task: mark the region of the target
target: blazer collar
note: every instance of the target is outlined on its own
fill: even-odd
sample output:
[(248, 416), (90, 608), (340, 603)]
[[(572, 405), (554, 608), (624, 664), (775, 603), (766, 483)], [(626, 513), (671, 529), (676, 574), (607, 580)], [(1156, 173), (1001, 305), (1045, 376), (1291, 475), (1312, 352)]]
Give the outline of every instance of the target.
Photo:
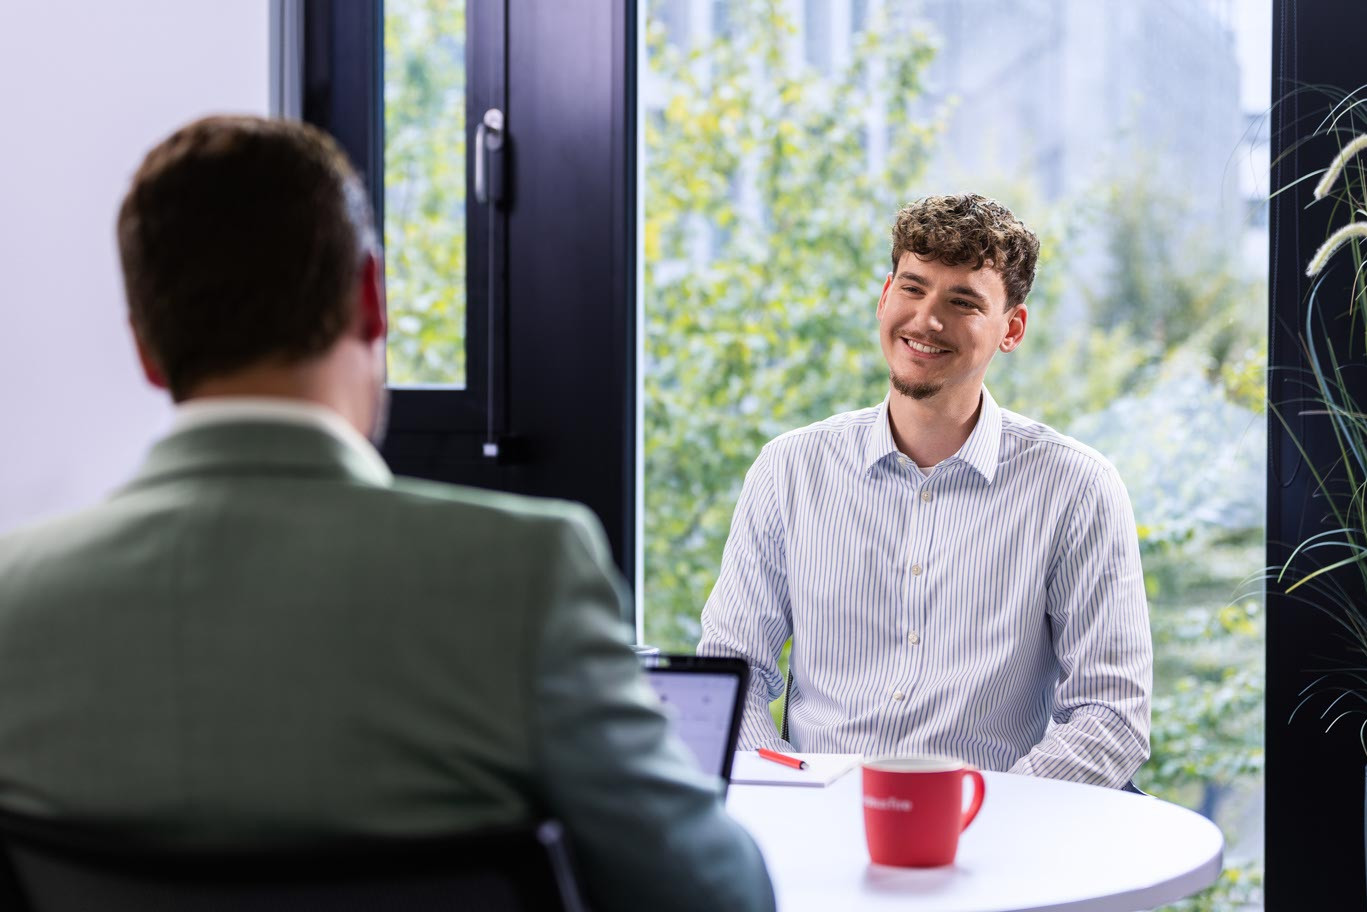
[(236, 420), (190, 425), (170, 433), (155, 444), (129, 487), (152, 484), (178, 477), (212, 475), (288, 475), (333, 479), (377, 486), (389, 486), (394, 478), (375, 451), (365, 452), (321, 427), (261, 418), (244, 417)]

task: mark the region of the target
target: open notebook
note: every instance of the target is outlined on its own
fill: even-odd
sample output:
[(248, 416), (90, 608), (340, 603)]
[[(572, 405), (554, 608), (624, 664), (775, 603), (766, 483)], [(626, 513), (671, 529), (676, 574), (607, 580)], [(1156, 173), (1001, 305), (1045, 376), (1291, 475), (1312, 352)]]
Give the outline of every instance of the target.
[(796, 770), (762, 758), (752, 751), (735, 751), (749, 668), (741, 659), (676, 655), (646, 655), (641, 660), (648, 680), (655, 690), (675, 732), (696, 759), (700, 768), (721, 778), (724, 783), (825, 787), (856, 766), (862, 754), (797, 754), (809, 763), (807, 770)]
[(861, 754), (798, 752), (794, 755), (807, 762), (807, 769), (801, 770), (790, 768), (763, 758), (753, 751), (736, 751), (731, 768), (731, 783), (736, 784), (778, 785), (824, 787), (835, 781), (858, 765), (862, 758)]

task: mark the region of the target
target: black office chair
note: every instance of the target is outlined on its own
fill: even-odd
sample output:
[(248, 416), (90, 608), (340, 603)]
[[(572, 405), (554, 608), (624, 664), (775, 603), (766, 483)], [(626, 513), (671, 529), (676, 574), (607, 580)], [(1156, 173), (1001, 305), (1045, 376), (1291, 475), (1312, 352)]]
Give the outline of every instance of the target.
[[(793, 673), (789, 670), (784, 697), (784, 703), (782, 715), (781, 736), (783, 740), (788, 741), (789, 737), (788, 708), (793, 686)], [(1152, 797), (1149, 793), (1145, 792), (1136, 786), (1132, 779), (1119, 790), (1145, 796)]]
[(455, 912), (583, 911), (560, 825), (554, 821), (479, 831), (450, 837), (368, 840), (297, 850), (208, 853), (188, 850), (151, 849), (117, 836), (0, 813), (0, 909), (30, 912), (272, 912), (326, 910), (330, 912)]

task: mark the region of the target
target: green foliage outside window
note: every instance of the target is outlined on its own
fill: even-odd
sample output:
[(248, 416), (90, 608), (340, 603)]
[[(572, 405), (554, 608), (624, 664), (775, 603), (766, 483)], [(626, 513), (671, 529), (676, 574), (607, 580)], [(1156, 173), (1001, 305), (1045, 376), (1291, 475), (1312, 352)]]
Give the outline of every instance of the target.
[(384, 237), (390, 330), (388, 349), (389, 380), (393, 384), (465, 384), (466, 239), (465, 222), (465, 0), (385, 0), (384, 33), (385, 189)]
[[(714, 582), (743, 475), (763, 444), (778, 433), (881, 400), (888, 385), (873, 313), (888, 263), (888, 228), (896, 210), (916, 194), (949, 108), (920, 121), (910, 116), (935, 52), (931, 36), (881, 23), (856, 38), (849, 68), (833, 74), (795, 68), (786, 53), (795, 29), (774, 3), (729, 3), (726, 33), (704, 47), (685, 51), (668, 40), (660, 7), (647, 17), (648, 106), (645, 112), (645, 627), (647, 640), (668, 650), (691, 651), (699, 636), (699, 614)], [(1190, 910), (1234, 909), (1261, 903), (1261, 864), (1233, 852), (1261, 794), (1263, 689), (1261, 593), (1233, 598), (1262, 562), (1262, 429), (1265, 293), (1260, 276), (1245, 275), (1218, 239), (1192, 225), (1185, 206), (1139, 176), (1119, 174), (1083, 199), (1041, 205), (1031, 187), (989, 179), (982, 189), (1003, 199), (1041, 235), (1042, 253), (1025, 345), (989, 369), (988, 383), (999, 403), (1083, 439), (1117, 462), (1135, 503), (1157, 657), (1152, 758), (1137, 778), (1142, 788), (1209, 814), (1226, 828), (1232, 864), (1217, 886), (1177, 907)], [(1110, 268), (1079, 295), (1073, 259), (1081, 243), (1101, 235)], [(872, 166), (864, 132), (867, 113), (878, 106), (890, 144), (881, 166)]]
[[(886, 259), (888, 220), (902, 202), (900, 191), (921, 173), (938, 129), (911, 120), (904, 104), (890, 103), (870, 87), (872, 68), (883, 67), (891, 84), (916, 92), (932, 51), (928, 41), (869, 32), (852, 55), (858, 63), (835, 81), (785, 77), (783, 52), (792, 25), (755, 4), (734, 4), (727, 8), (734, 36), (690, 55), (669, 44), (655, 20), (647, 19), (649, 68), (670, 95), (662, 110), (644, 112), (645, 147), (645, 624), (650, 640), (670, 649), (689, 649), (698, 642), (698, 611), (715, 578), (740, 482), (765, 440), (821, 417), (878, 402), (887, 379), (872, 319)], [(884, 106), (891, 140), (884, 169), (871, 171), (863, 151), (863, 120), (850, 114), (877, 104)], [(690, 262), (699, 244), (708, 246), (701, 269)], [(742, 185), (750, 198), (736, 199)]]

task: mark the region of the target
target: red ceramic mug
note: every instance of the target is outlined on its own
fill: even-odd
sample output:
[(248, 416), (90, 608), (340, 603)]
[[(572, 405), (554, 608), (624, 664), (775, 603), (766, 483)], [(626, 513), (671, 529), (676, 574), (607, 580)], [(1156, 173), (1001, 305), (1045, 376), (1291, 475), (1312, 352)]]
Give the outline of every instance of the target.
[[(865, 831), (871, 861), (878, 864), (907, 867), (929, 867), (947, 865), (954, 861), (960, 834), (973, 820), (981, 807), (985, 792), (985, 782), (980, 772), (956, 758), (934, 755), (871, 758), (862, 764)], [(973, 796), (965, 808), (964, 779), (973, 782)]]

